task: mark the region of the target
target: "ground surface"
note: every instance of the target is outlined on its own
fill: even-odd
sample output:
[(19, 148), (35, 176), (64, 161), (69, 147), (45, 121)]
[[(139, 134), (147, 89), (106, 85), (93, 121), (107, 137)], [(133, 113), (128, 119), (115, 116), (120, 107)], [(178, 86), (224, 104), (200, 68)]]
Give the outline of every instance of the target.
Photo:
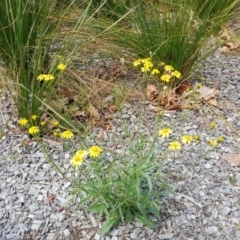
[[(16, 123), (18, 118), (14, 113), (14, 108), (7, 94), (3, 98), (3, 104), (0, 116), (0, 126), (3, 130), (0, 147), (0, 239), (71, 239), (76, 240), (95, 239), (117, 240), (124, 239), (167, 239), (184, 240), (188, 239), (207, 240), (216, 239), (223, 240), (227, 239), (236, 240), (240, 239), (240, 166), (230, 164), (229, 160), (235, 159), (236, 164), (239, 160), (240, 148), (240, 63), (240, 57), (236, 55), (223, 55), (216, 52), (203, 63), (205, 67), (202, 73), (202, 78), (211, 79), (207, 83), (211, 86), (217, 82), (219, 91), (218, 100), (219, 105), (215, 113), (208, 107), (204, 105), (201, 111), (187, 110), (180, 112), (166, 112), (162, 123), (156, 123), (157, 115), (151, 111), (151, 107), (147, 104), (134, 101), (126, 103), (111, 123), (111, 130), (103, 131), (101, 139), (97, 139), (100, 129), (93, 129), (91, 136), (87, 140), (89, 144), (97, 143), (105, 149), (123, 151), (128, 146), (121, 139), (127, 139), (130, 131), (131, 140), (137, 140), (132, 133), (139, 131), (151, 139), (152, 134), (163, 126), (174, 126), (174, 132), (184, 134), (199, 134), (205, 143), (195, 143), (188, 147), (188, 145), (176, 159), (169, 157), (166, 162), (166, 167), (171, 169), (170, 179), (177, 192), (166, 199), (169, 204), (161, 208), (161, 220), (153, 219), (158, 225), (157, 229), (150, 229), (137, 222), (130, 224), (120, 224), (105, 237), (100, 237), (99, 232), (102, 222), (94, 215), (82, 210), (76, 210), (78, 204), (77, 200), (70, 202), (70, 196), (67, 191), (71, 186), (54, 171), (46, 161), (36, 142), (30, 141), (28, 135), (20, 131)], [(67, 176), (71, 176), (71, 169), (69, 165), (70, 154), (58, 146), (49, 144), (49, 148), (53, 157), (64, 170)], [(201, 153), (209, 148), (206, 143), (210, 133), (209, 124), (212, 120), (218, 123), (214, 136), (224, 136), (224, 141), (219, 147), (200, 158)], [(228, 179), (230, 174), (235, 174), (235, 183), (231, 185)], [(48, 203), (44, 201), (50, 194), (56, 194), (55, 198)], [(160, 148), (163, 142), (159, 141)]]

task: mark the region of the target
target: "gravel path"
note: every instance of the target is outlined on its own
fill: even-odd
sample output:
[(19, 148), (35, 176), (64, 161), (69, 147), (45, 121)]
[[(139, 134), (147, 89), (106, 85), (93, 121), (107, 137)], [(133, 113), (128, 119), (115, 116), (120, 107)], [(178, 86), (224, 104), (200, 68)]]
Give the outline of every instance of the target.
[[(208, 148), (207, 144), (195, 143), (188, 147), (174, 160), (174, 164), (169, 164), (173, 160), (170, 155), (165, 167), (171, 170), (170, 178), (176, 189), (176, 194), (167, 197), (168, 204), (161, 209), (161, 219), (156, 221), (158, 229), (150, 229), (137, 222), (130, 224), (119, 224), (119, 226), (104, 237), (100, 237), (99, 232), (102, 222), (94, 215), (82, 210), (76, 210), (78, 204), (77, 200), (70, 202), (71, 197), (67, 191), (71, 186), (55, 172), (45, 160), (35, 141), (29, 141), (28, 135), (20, 131), (16, 124), (17, 117), (6, 93), (2, 99), (3, 103), (0, 115), (0, 129), (4, 129), (0, 144), (0, 240), (27, 239), (65, 239), (80, 240), (91, 239), (95, 240), (104, 239), (108, 240), (147, 239), (174, 239), (178, 240), (195, 239), (199, 240), (214, 239), (222, 240), (227, 239), (236, 240), (240, 239), (240, 186), (240, 166), (233, 166), (225, 160), (237, 156), (240, 152), (240, 136), (236, 134), (230, 126), (240, 133), (240, 116), (238, 111), (240, 107), (240, 56), (222, 55), (216, 52), (204, 62), (205, 67), (202, 76), (218, 82), (219, 96), (218, 116), (205, 106), (199, 111), (185, 110), (181, 112), (166, 112), (161, 124), (156, 121), (157, 116), (151, 112), (149, 105), (144, 105), (137, 102), (126, 103), (113, 121), (111, 130), (104, 132), (102, 139), (97, 141), (103, 148), (124, 151), (126, 144), (120, 139), (127, 139), (127, 130), (133, 132), (137, 130), (148, 137), (151, 143), (152, 134), (164, 125), (174, 126), (174, 133), (199, 134), (202, 139), (207, 140), (210, 133), (209, 126), (210, 121), (215, 121), (219, 124), (214, 134), (223, 136), (225, 140), (220, 146), (199, 160), (200, 151)], [(50, 151), (53, 157), (64, 170), (67, 176), (71, 176), (71, 169), (69, 165), (70, 153), (62, 151), (60, 146), (50, 145)], [(90, 145), (100, 130), (95, 128), (87, 140)], [(230, 174), (236, 174), (236, 184), (230, 184), (228, 178)], [(49, 202), (44, 202), (51, 194), (55, 194), (55, 198)], [(214, 62), (215, 67), (211, 67)]]

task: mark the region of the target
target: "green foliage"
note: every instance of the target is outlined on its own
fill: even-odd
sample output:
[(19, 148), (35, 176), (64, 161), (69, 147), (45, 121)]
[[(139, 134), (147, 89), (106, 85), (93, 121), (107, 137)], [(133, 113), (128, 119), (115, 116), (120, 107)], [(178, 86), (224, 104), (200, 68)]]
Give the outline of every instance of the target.
[(156, 3), (140, 4), (134, 8), (134, 10), (123, 19), (128, 22), (125, 27), (121, 24), (117, 25), (115, 29), (108, 36), (113, 42), (131, 51), (136, 54), (141, 58), (146, 58), (151, 56), (156, 65), (160, 62), (166, 62), (182, 73), (184, 79), (189, 76), (193, 68), (197, 66), (197, 63), (203, 59), (219, 46), (218, 41), (213, 44), (209, 44), (209, 39), (218, 33), (222, 24), (229, 20), (239, 4), (239, 1), (227, 1), (221, 4), (217, 1), (172, 1), (165, 1), (163, 0)]
[[(4, 66), (7, 70), (7, 75), (2, 78), (8, 77), (8, 83), (13, 82), (13, 94), (21, 117), (26, 118), (34, 114), (40, 117), (43, 110), (42, 100), (51, 98), (51, 92), (58, 78), (57, 64), (61, 63), (57, 55), (64, 53), (65, 49), (72, 44), (72, 40), (70, 36), (61, 33), (62, 24), (71, 10), (71, 6), (76, 2), (74, 1), (65, 6), (64, 10), (59, 15), (56, 9), (58, 1), (40, 0), (7, 0), (0, 2), (0, 12), (1, 16), (0, 23), (0, 57), (3, 61)], [(88, 10), (91, 3), (91, 0), (75, 22), (71, 34), (75, 34), (83, 24)], [(50, 74), (54, 77), (46, 81), (42, 81), (37, 78), (41, 74)], [(68, 49), (68, 55), (61, 60), (70, 64), (70, 57), (72, 49)], [(57, 44), (61, 44), (56, 53), (53, 49)]]
[(145, 140), (139, 140), (139, 142), (132, 146), (124, 153), (120, 155), (114, 155), (114, 160), (110, 161), (103, 155), (96, 159), (92, 159), (86, 160), (84, 164), (77, 170), (77, 174), (74, 181), (75, 187), (74, 193), (80, 197), (81, 201), (81, 206), (90, 204), (88, 211), (94, 212), (106, 217), (106, 220), (101, 229), (101, 234), (104, 235), (120, 221), (131, 223), (135, 219), (152, 228), (156, 227), (155, 223), (149, 218), (149, 214), (151, 214), (158, 218), (160, 217), (159, 212), (159, 203), (167, 188), (160, 184), (158, 188), (153, 181), (153, 176), (150, 176), (154, 173), (159, 176), (158, 181), (160, 181), (161, 169), (156, 160), (156, 151), (155, 144), (152, 144), (149, 149), (145, 149), (146, 144)]

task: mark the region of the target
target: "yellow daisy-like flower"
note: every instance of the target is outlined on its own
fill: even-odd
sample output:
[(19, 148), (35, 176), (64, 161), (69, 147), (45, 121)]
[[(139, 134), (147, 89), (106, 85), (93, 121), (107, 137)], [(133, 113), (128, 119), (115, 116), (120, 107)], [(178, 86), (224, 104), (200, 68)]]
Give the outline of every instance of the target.
[(51, 123), (55, 126), (58, 126), (59, 125), (59, 121), (55, 120)]
[(26, 126), (28, 124), (28, 120), (25, 118), (20, 118), (18, 122), (21, 126)]
[(157, 74), (161, 73), (160, 72), (158, 69), (154, 68), (151, 73), (152, 75)]
[(88, 151), (84, 150), (79, 150), (74, 154), (77, 155), (84, 157), (88, 155)]
[(218, 136), (220, 137), (217, 137), (217, 143), (219, 143), (223, 142), (224, 138), (222, 136)]
[(33, 126), (28, 129), (28, 133), (32, 135), (38, 134), (40, 131), (38, 126)]
[(175, 70), (175, 71), (171, 74), (177, 78), (180, 78), (181, 77), (181, 73), (180, 72)]
[(45, 81), (50, 81), (54, 79), (54, 75), (50, 74), (46, 74), (44, 78)]
[(201, 83), (197, 83), (196, 86), (198, 89), (202, 87), (203, 85)]
[(57, 69), (61, 71), (64, 71), (66, 68), (67, 67), (66, 64), (62, 63), (60, 63), (59, 65), (58, 63)]
[(101, 155), (102, 149), (99, 147), (97, 146), (93, 146), (89, 149), (89, 153), (90, 157), (94, 157), (95, 159), (95, 157), (99, 157), (100, 153)]
[(62, 55), (58, 55), (57, 57), (59, 60), (62, 59)]
[(53, 136), (58, 137), (60, 136), (60, 132), (58, 131), (53, 131)]
[(35, 120), (39, 117), (36, 115), (32, 115), (31, 118), (33, 120)]
[(40, 74), (37, 78), (37, 80), (41, 81), (44, 80), (45, 76), (45, 74)]
[(47, 123), (45, 121), (41, 121), (40, 124), (42, 126), (43, 126)]
[(165, 82), (169, 82), (171, 77), (169, 74), (164, 74), (161, 76), (161, 80)]
[(211, 138), (209, 141), (209, 143), (212, 147), (216, 147), (218, 144), (218, 142), (217, 141), (213, 141)]
[(71, 131), (67, 130), (63, 132), (60, 134), (61, 139), (62, 138), (65, 139), (69, 139), (73, 137), (74, 135)]
[(211, 129), (212, 129), (216, 128), (217, 124), (215, 122), (211, 122), (210, 125)]
[(142, 60), (143, 59), (138, 59), (134, 61), (133, 64), (136, 68), (138, 66), (141, 65), (142, 61)]
[(169, 150), (176, 151), (176, 150), (180, 150), (181, 148), (181, 144), (179, 142), (175, 141), (173, 142), (171, 142), (169, 146)]
[(150, 69), (143, 67), (141, 67), (141, 72), (145, 73), (146, 72), (150, 71)]
[(164, 70), (167, 71), (173, 71), (174, 70), (173, 66), (169, 65), (165, 65)]
[(144, 66), (145, 68), (150, 70), (153, 66), (153, 63), (151, 61), (147, 60), (145, 61), (144, 62)]
[(75, 154), (71, 160), (70, 163), (71, 163), (73, 167), (77, 167), (81, 166), (84, 160), (84, 156)]
[(172, 132), (173, 131), (169, 128), (164, 128), (158, 131), (160, 132), (158, 132), (159, 136), (161, 136), (162, 138), (166, 138), (169, 137), (169, 136)]
[(184, 135), (182, 138), (182, 143), (186, 144), (190, 144), (193, 140), (193, 137), (189, 135)]

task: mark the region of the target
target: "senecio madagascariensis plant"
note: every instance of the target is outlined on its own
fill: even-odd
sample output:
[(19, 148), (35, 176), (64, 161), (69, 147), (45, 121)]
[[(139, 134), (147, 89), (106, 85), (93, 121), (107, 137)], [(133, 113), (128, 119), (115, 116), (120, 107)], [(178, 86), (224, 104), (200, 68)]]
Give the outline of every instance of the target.
[[(157, 75), (160, 74), (160, 70), (156, 67), (154, 67), (154, 65), (151, 60), (151, 58), (145, 58), (141, 59), (138, 59), (133, 62), (133, 65), (136, 67), (141, 67), (141, 72), (145, 73), (149, 72), (153, 75)], [(163, 70), (163, 72), (160, 78), (160, 80), (167, 83), (176, 78), (178, 79), (181, 78), (181, 74), (179, 71), (175, 70), (173, 66), (169, 65), (165, 65), (165, 63), (161, 63), (160, 65)]]

